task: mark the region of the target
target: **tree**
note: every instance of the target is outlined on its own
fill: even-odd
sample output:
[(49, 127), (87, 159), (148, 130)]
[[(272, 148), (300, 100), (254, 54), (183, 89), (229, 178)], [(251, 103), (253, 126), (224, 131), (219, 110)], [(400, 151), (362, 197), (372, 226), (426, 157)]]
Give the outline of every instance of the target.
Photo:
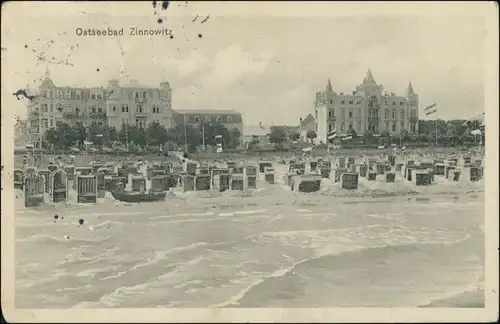
[(74, 129), (69, 125), (65, 123), (57, 123), (56, 128), (52, 128), (46, 131), (45, 135), (47, 143), (48, 142), (56, 148), (61, 149), (67, 149), (73, 145), (76, 142)]
[(108, 127), (108, 140), (112, 143), (118, 140), (118, 132), (116, 128), (114, 127)]
[(148, 142), (148, 146), (151, 145), (158, 145), (163, 144), (168, 140), (167, 137), (167, 132), (166, 128), (162, 125), (156, 122), (150, 124), (146, 130), (146, 137)]
[(390, 145), (391, 143), (391, 136), (389, 132), (387, 131), (382, 131), (378, 142), (379, 142), (380, 145)]
[(358, 137), (357, 132), (352, 128), (350, 128), (350, 134), (352, 137), (354, 139)]
[(410, 136), (407, 130), (403, 130), (400, 137), (402, 142), (408, 142), (410, 140)]
[(78, 143), (78, 147), (79, 149), (83, 149), (83, 144), (87, 137), (87, 130), (84, 125), (80, 122), (77, 122), (75, 127), (73, 129), (74, 131), (75, 139)]
[(366, 130), (363, 135), (363, 140), (365, 144), (372, 144), (374, 139), (373, 132), (369, 131), (371, 130)]
[(317, 136), (317, 135), (315, 131), (313, 130), (308, 130), (306, 134), (306, 138), (310, 140), (311, 142), (311, 144), (313, 144), (313, 140), (318, 137)]
[[(196, 150), (198, 145), (202, 144), (202, 139), (201, 132), (200, 128), (195, 126), (191, 124), (187, 124), (185, 127), (183, 123), (178, 123), (172, 128), (168, 130), (167, 134), (167, 138), (174, 143), (180, 146), (184, 147), (186, 141), (188, 146), (188, 151), (192, 152)], [(206, 140), (216, 140), (214, 139), (210, 139), (206, 133)], [(185, 135), (185, 134), (187, 134), (187, 139)], [(207, 129), (204, 131), (207, 132)]]
[(233, 129), (229, 130), (229, 140), (228, 147), (233, 149), (239, 146), (240, 144), (241, 132), (236, 128), (231, 128)]
[(46, 142), (51, 145), (56, 146), (56, 145), (58, 142), (58, 135), (56, 129), (52, 128), (51, 128), (47, 130), (44, 135), (44, 142)]
[(299, 140), (300, 138), (300, 133), (296, 131), (295, 132), (291, 132), (289, 135), (290, 140), (294, 141), (295, 142)]
[(287, 135), (285, 131), (282, 127), (271, 127), (271, 131), (268, 135), (269, 137), (269, 141), (272, 143), (277, 147), (282, 147), (283, 143), (286, 141)]
[(104, 143), (105, 135), (107, 134), (103, 134), (104, 129), (102, 125), (95, 123), (94, 123), (89, 126), (88, 131), (88, 137), (89, 141), (94, 143), (95, 146), (101, 148)]

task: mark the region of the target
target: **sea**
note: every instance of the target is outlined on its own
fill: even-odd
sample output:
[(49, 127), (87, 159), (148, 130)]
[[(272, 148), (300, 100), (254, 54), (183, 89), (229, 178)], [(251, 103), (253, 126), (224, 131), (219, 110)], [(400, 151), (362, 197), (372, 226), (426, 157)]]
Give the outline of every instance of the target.
[(281, 183), (273, 185), (260, 183), (257, 190), (230, 192), (169, 192), (164, 202), (135, 204), (116, 202), (109, 196), (93, 204), (62, 203), (27, 209), (19, 192), (16, 201), (15, 232), (16, 285), (15, 308), (109, 308), (292, 307), (484, 307), (484, 182), (466, 183), (437, 178), (432, 186), (417, 187), (398, 176), (395, 183), (386, 183), (381, 179), (369, 182), (361, 178), (358, 190), (344, 190), (330, 180), (324, 180), (321, 191), (309, 194), (293, 192)]

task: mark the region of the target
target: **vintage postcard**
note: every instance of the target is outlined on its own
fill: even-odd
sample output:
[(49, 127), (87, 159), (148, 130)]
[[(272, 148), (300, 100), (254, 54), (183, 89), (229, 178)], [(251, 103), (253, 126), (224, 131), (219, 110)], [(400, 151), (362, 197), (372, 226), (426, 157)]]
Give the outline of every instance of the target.
[(216, 1), (56, 2), (19, 1), (3, 3), (1, 27), (2, 196), (1, 235), (2, 247), (1, 298), (3, 315), (8, 322), (456, 322), (496, 321), (498, 314), (498, 6), (488, 2), (237, 2)]

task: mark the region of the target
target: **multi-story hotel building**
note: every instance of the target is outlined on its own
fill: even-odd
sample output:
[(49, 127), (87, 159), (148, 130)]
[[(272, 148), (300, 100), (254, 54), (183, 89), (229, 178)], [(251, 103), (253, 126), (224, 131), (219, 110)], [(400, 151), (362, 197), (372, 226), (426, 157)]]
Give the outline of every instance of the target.
[(235, 128), (240, 132), (240, 145), (242, 145), (243, 134), (243, 120), (242, 115), (240, 112), (233, 110), (187, 110), (173, 110), (172, 115), (174, 125), (175, 124), (182, 124), (187, 123), (189, 124), (200, 125), (204, 122), (209, 123), (216, 123), (224, 125), (228, 130)]
[(356, 87), (356, 90), (349, 93), (338, 93), (333, 90), (330, 78), (324, 91), (316, 92), (315, 109), (314, 115), (316, 123), (315, 127), (317, 135), (316, 141), (326, 143), (327, 139), (327, 133), (334, 130), (339, 134), (348, 134), (352, 128), (357, 134), (362, 135), (366, 131), (370, 131), (375, 134), (379, 134), (385, 131), (392, 135), (399, 135), (404, 129), (410, 134), (418, 134), (418, 94), (414, 92), (410, 81), (408, 86), (406, 96), (397, 96), (393, 93), (387, 94), (384, 90), (383, 85), (377, 84), (369, 68), (362, 83)]
[(110, 80), (107, 87), (81, 88), (58, 86), (54, 84), (47, 73), (36, 94), (36, 98), (28, 107), (28, 130), (30, 141), (35, 142), (39, 140), (38, 136), (43, 135), (47, 129), (55, 127), (58, 122), (64, 122), (74, 126), (78, 123), (88, 126), (94, 123), (107, 124), (119, 130), (124, 123), (144, 128), (151, 122), (158, 122), (166, 127), (172, 127), (172, 91), (168, 82), (161, 82), (158, 89), (140, 85), (133, 81), (126, 85), (120, 85), (117, 80)]

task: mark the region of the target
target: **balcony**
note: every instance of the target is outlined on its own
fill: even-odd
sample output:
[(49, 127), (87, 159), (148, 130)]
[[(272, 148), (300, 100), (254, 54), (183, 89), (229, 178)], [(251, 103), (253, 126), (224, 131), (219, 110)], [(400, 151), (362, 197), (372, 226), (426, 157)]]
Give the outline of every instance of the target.
[(142, 118), (146, 118), (148, 114), (147, 112), (143, 111), (142, 112), (136, 111), (135, 114), (136, 117)]
[(92, 118), (99, 119), (103, 119), (107, 118), (107, 114), (104, 112), (93, 112), (89, 114), (89, 117)]
[(63, 115), (64, 118), (69, 118), (67, 119), (74, 118), (82, 118), (83, 116), (83, 114), (82, 113), (72, 112), (64, 112)]

